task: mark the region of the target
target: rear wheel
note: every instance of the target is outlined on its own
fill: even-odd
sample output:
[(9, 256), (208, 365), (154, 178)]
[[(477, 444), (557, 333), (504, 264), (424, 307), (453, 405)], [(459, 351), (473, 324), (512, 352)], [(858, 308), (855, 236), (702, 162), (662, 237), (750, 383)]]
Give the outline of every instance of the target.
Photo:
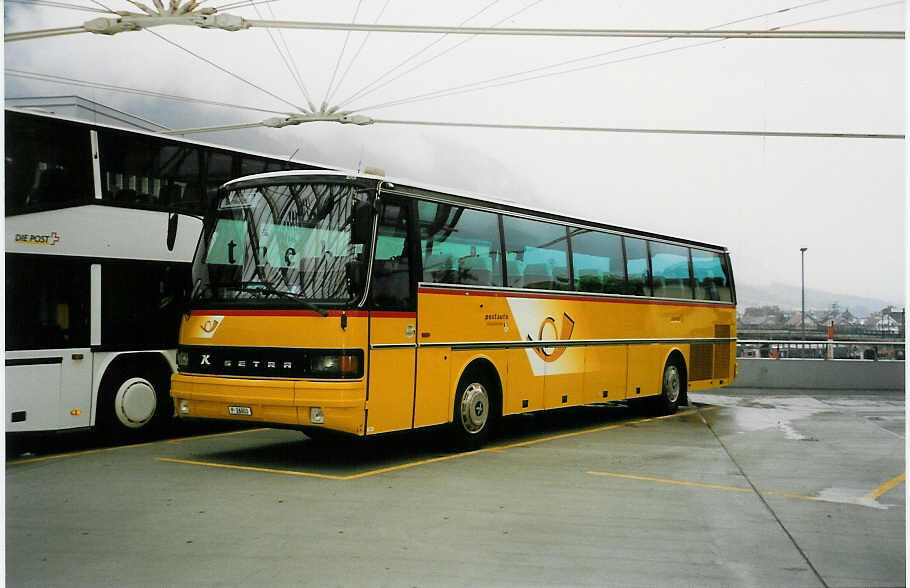
[(662, 378), (662, 390), (660, 396), (654, 397), (650, 404), (651, 412), (658, 415), (666, 415), (673, 414), (677, 411), (680, 401), (683, 396), (685, 383), (682, 373), (678, 365), (670, 359), (665, 366)]
[(130, 441), (144, 439), (150, 434), (159, 431), (172, 415), (173, 410), (169, 392), (169, 373), (147, 367), (138, 367), (129, 370), (121, 368), (108, 372), (105, 376), (101, 386), (97, 421), (99, 428), (111, 441)]
[(487, 378), (477, 372), (465, 374), (459, 383), (454, 405), (453, 435), (456, 448), (460, 450), (472, 450), (480, 447), (487, 442), (494, 417), (493, 402), (491, 395), (493, 388)]

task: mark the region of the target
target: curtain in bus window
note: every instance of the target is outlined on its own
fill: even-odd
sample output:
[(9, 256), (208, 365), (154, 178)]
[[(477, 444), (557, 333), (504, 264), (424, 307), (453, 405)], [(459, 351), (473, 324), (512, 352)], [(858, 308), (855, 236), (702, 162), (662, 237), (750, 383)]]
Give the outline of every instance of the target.
[(651, 241), (650, 246), (653, 296), (658, 297), (684, 299), (692, 299), (693, 295), (689, 267), (689, 255), (688, 248), (659, 242)]
[(509, 286), (549, 290), (570, 290), (570, 278), (568, 268), (567, 230), (565, 226), (526, 219), (504, 216), (503, 221), (508, 281)]
[(423, 201), (418, 201), (418, 223), (423, 270), (422, 282), (428, 282), (488, 286), (503, 286), (498, 217), (496, 214), (445, 204)]
[(624, 242), (626, 257), (626, 265), (628, 281), (628, 285), (627, 294), (636, 295), (650, 296), (647, 245), (645, 240), (628, 237), (624, 237)]
[(89, 129), (81, 125), (23, 114), (7, 112), (5, 134), (5, 204), (7, 214), (45, 207), (90, 200), (93, 196), (91, 146)]
[(621, 236), (584, 229), (570, 229), (575, 281), (575, 290), (585, 292), (608, 293), (625, 293), (626, 289), (624, 263)]
[(695, 285), (695, 291), (696, 299), (732, 302), (732, 296), (729, 277), (726, 266), (720, 253), (706, 251), (692, 248), (692, 262)]
[(89, 346), (90, 302), (90, 273), (89, 262), (54, 256), (11, 254), (5, 255), (6, 305), (6, 349), (11, 350), (85, 347)]

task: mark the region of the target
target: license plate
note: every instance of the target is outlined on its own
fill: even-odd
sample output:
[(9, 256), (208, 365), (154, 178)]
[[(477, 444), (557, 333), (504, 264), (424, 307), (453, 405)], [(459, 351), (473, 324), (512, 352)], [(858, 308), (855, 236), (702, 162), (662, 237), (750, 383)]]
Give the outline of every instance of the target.
[(230, 415), (237, 416), (252, 416), (252, 412), (250, 407), (240, 406), (229, 406), (228, 409)]

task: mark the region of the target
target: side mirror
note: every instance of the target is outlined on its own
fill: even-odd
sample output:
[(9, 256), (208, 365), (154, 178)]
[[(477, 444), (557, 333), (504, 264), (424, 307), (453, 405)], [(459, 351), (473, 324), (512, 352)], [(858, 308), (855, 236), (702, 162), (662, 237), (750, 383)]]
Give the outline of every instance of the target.
[(351, 242), (355, 244), (366, 244), (370, 242), (372, 237), (373, 215), (373, 207), (370, 203), (364, 202), (356, 203), (353, 213)]
[(168, 222), (168, 226), (167, 230), (166, 243), (168, 251), (173, 251), (176, 239), (179, 217), (179, 215), (176, 211), (169, 214)]

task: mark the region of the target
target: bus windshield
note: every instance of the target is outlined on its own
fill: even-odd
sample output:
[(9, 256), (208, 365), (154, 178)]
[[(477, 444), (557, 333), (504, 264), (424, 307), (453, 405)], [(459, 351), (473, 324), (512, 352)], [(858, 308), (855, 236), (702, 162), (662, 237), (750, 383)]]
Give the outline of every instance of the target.
[(204, 232), (195, 257), (192, 277), (194, 306), (226, 303), (231, 305), (301, 307), (320, 310), (323, 303), (332, 306), (349, 305), (361, 299), (369, 256), (368, 245), (352, 238), (357, 214), (371, 198), (373, 184), (343, 180), (271, 178), (260, 181), (243, 182), (223, 192), (206, 221)]

